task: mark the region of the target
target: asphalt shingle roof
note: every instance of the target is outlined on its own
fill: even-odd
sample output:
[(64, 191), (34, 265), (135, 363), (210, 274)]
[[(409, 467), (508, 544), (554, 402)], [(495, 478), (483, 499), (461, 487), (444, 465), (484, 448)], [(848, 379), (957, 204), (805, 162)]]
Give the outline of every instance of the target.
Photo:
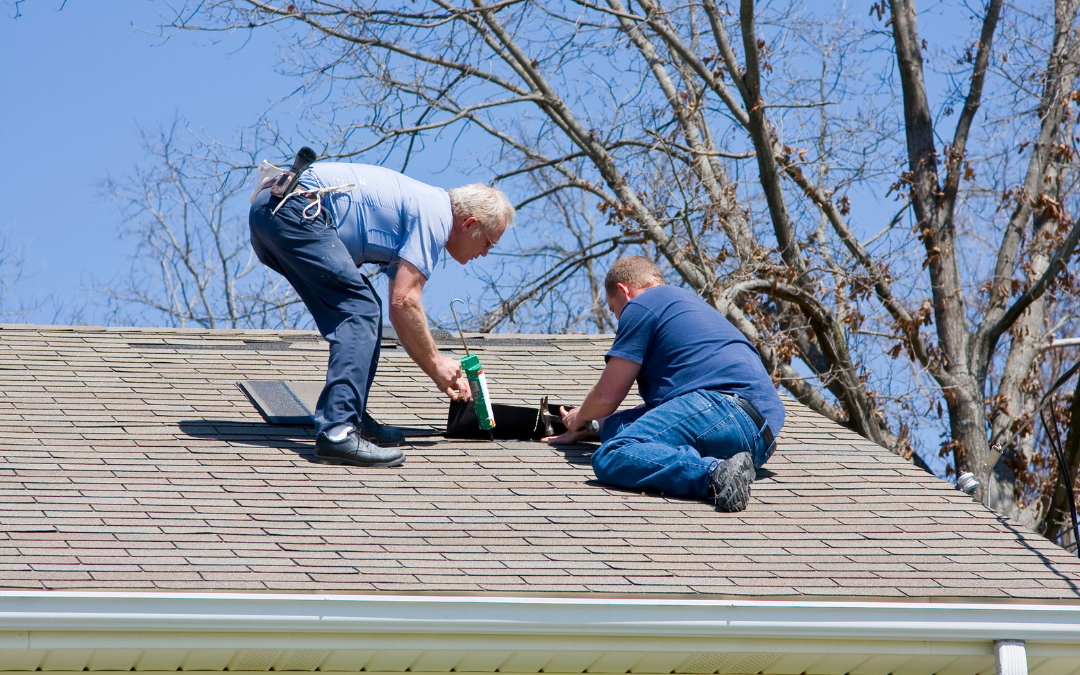
[[(435, 436), (412, 436), (406, 466), (385, 471), (311, 463), (313, 442), (309, 428), (268, 426), (235, 383), (241, 380), (319, 381), (325, 365), (326, 348), (315, 333), (295, 331), (232, 331), (2, 326), (0, 341), (0, 587), (24, 589), (234, 589), (306, 591), (585, 592), (791, 596), (1036, 599), (1080, 597), (1080, 563), (1065, 551), (987, 509), (952, 487), (790, 400), (778, 451), (755, 483), (747, 512), (719, 514), (703, 503), (609, 489), (594, 482), (586, 446), (558, 449), (531, 442), (463, 442)], [(498, 402), (534, 405), (544, 396), (577, 404), (599, 374), (609, 336), (526, 336), (474, 340)], [(370, 410), (385, 423), (434, 430), (445, 424), (446, 402), (399, 348), (384, 348)]]

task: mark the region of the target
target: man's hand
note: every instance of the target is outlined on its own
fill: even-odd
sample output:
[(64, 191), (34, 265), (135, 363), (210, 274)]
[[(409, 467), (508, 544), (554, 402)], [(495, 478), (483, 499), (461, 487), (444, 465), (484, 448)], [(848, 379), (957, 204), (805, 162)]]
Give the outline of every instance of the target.
[(436, 384), (451, 400), (466, 402), (472, 399), (471, 389), (467, 378), (460, 366), (459, 361), (450, 357), (440, 357), (432, 377)]
[(583, 425), (586, 420), (579, 420), (579, 409), (575, 408), (569, 411), (564, 406), (560, 406), (559, 410), (562, 420), (568, 431), (577, 431)]
[(559, 411), (563, 422), (568, 430), (561, 435), (545, 437), (541, 440), (551, 445), (568, 445), (577, 443), (586, 438), (594, 434), (586, 428), (574, 429), (574, 426), (579, 426), (585, 422), (585, 420), (579, 420), (577, 413), (578, 409), (567, 411), (565, 407), (560, 406)]
[(575, 443), (588, 436), (593, 432), (580, 428), (591, 419), (599, 422), (615, 411), (624, 399), (640, 372), (641, 365), (620, 357), (612, 356), (608, 361), (599, 380), (586, 397), (581, 407), (568, 411), (563, 407), (559, 407), (563, 422), (568, 431), (562, 435), (541, 439), (553, 445)]
[(550, 445), (571, 445), (576, 444), (589, 437), (593, 433), (585, 429), (574, 431), (569, 431), (557, 436), (546, 437), (540, 440)]

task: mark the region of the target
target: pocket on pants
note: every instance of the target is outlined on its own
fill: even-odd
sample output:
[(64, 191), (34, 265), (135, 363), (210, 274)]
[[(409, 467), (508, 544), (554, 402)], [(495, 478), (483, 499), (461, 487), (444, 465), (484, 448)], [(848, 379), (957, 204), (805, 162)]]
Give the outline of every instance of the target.
[(708, 429), (697, 438), (696, 447), (701, 455), (715, 457), (721, 459), (730, 457), (741, 452), (748, 452), (752, 450), (751, 440), (739, 417), (732, 411), (728, 411), (722, 419)]

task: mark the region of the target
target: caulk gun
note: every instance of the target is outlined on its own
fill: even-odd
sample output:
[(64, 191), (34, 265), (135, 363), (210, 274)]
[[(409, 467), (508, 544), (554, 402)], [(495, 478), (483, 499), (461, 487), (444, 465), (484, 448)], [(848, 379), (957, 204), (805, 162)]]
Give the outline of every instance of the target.
[(466, 355), (459, 361), (469, 381), (475, 411), (481, 429), (489, 432), (489, 437), (493, 438), (490, 430), (496, 427), (489, 393), (484, 372), (478, 357), (470, 353), (453, 306), (455, 302), (465, 302), (459, 299), (451, 300), (450, 306)]

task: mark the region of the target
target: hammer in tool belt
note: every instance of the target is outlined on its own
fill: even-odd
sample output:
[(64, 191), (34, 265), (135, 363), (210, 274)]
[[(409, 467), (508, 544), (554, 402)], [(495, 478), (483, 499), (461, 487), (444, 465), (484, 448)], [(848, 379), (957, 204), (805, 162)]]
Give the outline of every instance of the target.
[(281, 199), (293, 191), (298, 181), (299, 177), (310, 165), (316, 161), (318, 155), (309, 147), (303, 146), (297, 154), (292, 168), (279, 176), (271, 187), (271, 195), (276, 198)]

